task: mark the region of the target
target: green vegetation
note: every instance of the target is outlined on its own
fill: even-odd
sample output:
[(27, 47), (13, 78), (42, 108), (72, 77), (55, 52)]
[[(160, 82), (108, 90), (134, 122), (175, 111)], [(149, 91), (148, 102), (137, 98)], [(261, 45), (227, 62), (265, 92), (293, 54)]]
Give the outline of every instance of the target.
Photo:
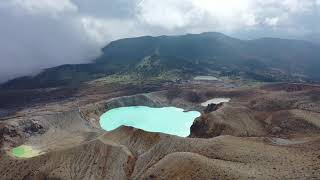
[[(314, 44), (303, 41), (265, 38), (249, 41), (232, 38), (219, 33), (203, 33), (201, 34), (190, 34), (182, 36), (169, 36), (128, 38), (112, 42), (103, 49), (103, 54), (93, 62), (88, 64), (66, 65), (48, 69), (34, 77), (24, 77), (15, 79), (4, 84), (0, 87), (8, 89), (25, 88), (37, 88), (63, 86), (78, 86), (79, 84), (108, 76), (106, 81), (116, 82), (128, 79), (131, 80), (150, 79), (163, 80), (186, 79), (199, 74), (210, 74), (211, 71), (221, 72), (222, 76), (239, 76), (260, 81), (299, 81), (303, 76), (303, 80), (307, 81), (311, 80), (320, 81), (320, 73), (316, 73), (320, 68), (319, 58), (320, 59), (319, 45)], [(296, 77), (294, 72), (299, 72), (300, 77)]]

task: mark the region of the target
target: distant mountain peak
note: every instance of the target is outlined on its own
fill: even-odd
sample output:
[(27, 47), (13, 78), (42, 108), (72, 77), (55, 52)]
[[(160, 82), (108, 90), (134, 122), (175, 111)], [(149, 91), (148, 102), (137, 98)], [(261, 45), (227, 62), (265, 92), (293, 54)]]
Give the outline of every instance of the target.
[[(110, 43), (103, 48), (103, 54), (92, 63), (88, 64), (71, 65), (67, 65), (51, 68), (34, 77), (26, 78), (19, 78), (4, 84), (2, 87), (16, 88), (35, 87), (49, 87), (63, 85), (75, 84), (87, 81), (117, 73), (127, 73), (136, 71), (138, 66), (139, 74), (143, 74), (144, 67), (149, 69), (147, 75), (157, 76), (159, 73), (166, 74), (166, 72), (179, 72), (176, 74), (187, 74), (191, 76), (198, 73), (205, 74), (211, 71), (218, 71), (225, 75), (246, 74), (251, 77), (261, 80), (274, 81), (291, 81), (300, 80), (300, 77), (320, 81), (320, 76), (318, 72), (320, 68), (320, 46), (314, 44), (306, 41), (302, 41), (272, 38), (264, 38), (253, 40), (242, 40), (234, 38), (218, 32), (205, 32), (198, 34), (191, 34), (171, 36), (159, 36), (155, 37), (149, 36), (121, 39)], [(161, 71), (157, 69), (157, 67), (161, 67)]]

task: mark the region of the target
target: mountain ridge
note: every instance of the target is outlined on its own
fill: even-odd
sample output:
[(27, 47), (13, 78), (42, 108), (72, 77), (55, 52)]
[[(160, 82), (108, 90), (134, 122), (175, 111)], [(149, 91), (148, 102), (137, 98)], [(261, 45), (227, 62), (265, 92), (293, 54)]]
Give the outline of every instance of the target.
[[(320, 81), (320, 76), (316, 73), (320, 66), (320, 58), (319, 45), (307, 41), (273, 38), (262, 38), (251, 40), (243, 40), (235, 38), (216, 32), (206, 32), (199, 34), (192, 34), (169, 36), (145, 36), (122, 39), (110, 42), (109, 44), (102, 48), (102, 55), (91, 62), (86, 64), (68, 64), (46, 69), (39, 74), (33, 77), (22, 77), (11, 80), (1, 85), (2, 88), (7, 88), (11, 89), (20, 88), (41, 88), (80, 84), (84, 82), (107, 76), (114, 74), (139, 74), (143, 68), (137, 71), (136, 67), (149, 57), (156, 58), (148, 63), (158, 63), (148, 67), (154, 67), (148, 70), (153, 73), (147, 74), (146, 79), (152, 74), (152, 76), (158, 76), (159, 72), (155, 65), (161, 65), (162, 72), (177, 72), (177, 78), (182, 74), (189, 73), (187, 78), (199, 74), (210, 74), (211, 71), (218, 71), (222, 74), (232, 74), (234, 75), (245, 74), (251, 78), (264, 81)], [(188, 69), (186, 72), (182, 69)]]

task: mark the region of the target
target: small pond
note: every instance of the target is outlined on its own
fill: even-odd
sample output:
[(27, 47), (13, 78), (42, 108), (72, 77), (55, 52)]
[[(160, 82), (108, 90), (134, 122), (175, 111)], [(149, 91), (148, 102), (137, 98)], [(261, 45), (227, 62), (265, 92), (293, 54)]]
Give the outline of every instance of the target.
[(12, 155), (19, 158), (29, 158), (40, 155), (40, 152), (34, 149), (30, 146), (26, 145), (22, 145), (12, 149)]
[(202, 81), (219, 81), (219, 79), (213, 76), (197, 76), (193, 79), (195, 80)]

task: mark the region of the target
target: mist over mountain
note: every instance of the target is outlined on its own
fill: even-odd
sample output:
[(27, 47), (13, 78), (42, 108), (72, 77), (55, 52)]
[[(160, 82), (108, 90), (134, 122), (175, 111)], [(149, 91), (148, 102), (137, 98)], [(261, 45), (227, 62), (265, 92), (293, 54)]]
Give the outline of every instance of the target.
[(114, 74), (128, 74), (145, 78), (159, 76), (166, 74), (174, 74), (179, 78), (187, 78), (199, 74), (206, 74), (216, 71), (222, 74), (243, 75), (256, 79), (264, 81), (320, 81), (320, 76), (317, 72), (320, 67), (320, 58), (319, 45), (306, 41), (271, 38), (263, 38), (252, 40), (242, 40), (230, 37), (220, 33), (212, 32), (197, 34), (190, 34), (179, 36), (157, 36), (159, 37), (146, 36), (134, 38), (121, 39), (110, 43), (102, 49), (103, 54), (92, 62), (87, 64), (65, 65), (47, 69), (33, 77), (22, 77), (7, 82), (2, 85), (3, 88), (28, 88), (51, 87), (66, 85), (75, 85), (87, 81)]
[(147, 35), (157, 36), (162, 35), (174, 35), (212, 31), (221, 32), (242, 39), (254, 39), (264, 37), (271, 37), (306, 40), (320, 43), (320, 26), (318, 22), (320, 17), (320, 5), (319, 0), (287, 0), (283, 1), (267, 0), (226, 0), (222, 1), (216, 0), (142, 0), (117, 0), (111, 1), (89, 0), (5, 0), (0, 2), (0, 39), (0, 57), (1, 61), (0, 72), (0, 82), (21, 76), (38, 73), (43, 69), (65, 64), (72, 64), (87, 63), (94, 58), (100, 56), (100, 49), (108, 43), (117, 39)]

